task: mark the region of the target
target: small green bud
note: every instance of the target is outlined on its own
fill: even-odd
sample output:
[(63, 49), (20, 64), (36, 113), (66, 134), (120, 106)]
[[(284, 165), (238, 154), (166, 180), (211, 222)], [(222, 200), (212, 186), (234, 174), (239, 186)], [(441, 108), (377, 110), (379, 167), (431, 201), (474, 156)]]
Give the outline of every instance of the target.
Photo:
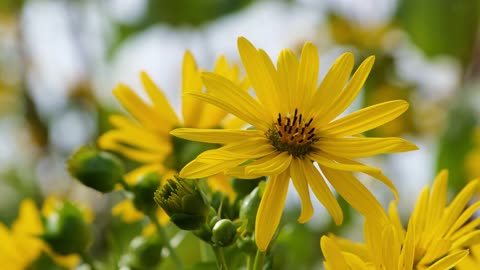
[(228, 219), (220, 219), (214, 226), (212, 230), (212, 242), (217, 245), (223, 247), (229, 246), (230, 245), (234, 242), (236, 234), (236, 227), (232, 221)]
[(86, 221), (82, 212), (73, 204), (69, 202), (64, 202), (56, 211), (44, 219), (44, 223), (45, 231), (42, 237), (50, 246), (55, 252), (61, 255), (66, 255), (76, 253), (81, 253), (86, 251), (91, 242), (92, 236), (90, 225)]
[(68, 170), (72, 176), (85, 185), (91, 188), (104, 193), (112, 191), (116, 183), (117, 183), (122, 179), (124, 172), (124, 167), (121, 161), (116, 157), (108, 152), (100, 151), (92, 147), (84, 146), (71, 155), (67, 163)]
[(133, 239), (130, 243), (127, 253), (121, 257), (119, 264), (120, 268), (125, 267), (133, 270), (148, 269), (156, 269), (161, 262), (162, 258), (161, 251), (163, 247), (161, 239), (158, 235), (154, 235), (147, 238), (143, 236), (138, 236)]
[(248, 195), (244, 199), (240, 209), (239, 217), (243, 224), (242, 226), (245, 232), (253, 233), (255, 226), (256, 216), (261, 199), (263, 192), (264, 186), (264, 182), (257, 187)]
[(139, 181), (134, 185), (131, 189), (134, 195), (133, 202), (134, 206), (140, 211), (144, 212), (146, 214), (153, 213), (157, 209), (157, 205), (154, 200), (154, 194), (160, 185), (160, 178), (157, 173), (151, 172), (153, 173), (148, 173), (140, 177)]
[(154, 195), (154, 199), (157, 204), (164, 209), (169, 216), (172, 222), (180, 228), (184, 230), (195, 230), (200, 228), (205, 225), (211, 208), (204, 194), (200, 190), (194, 181), (185, 179), (175, 176), (175, 180), (168, 179), (166, 184), (159, 188), (157, 190)]

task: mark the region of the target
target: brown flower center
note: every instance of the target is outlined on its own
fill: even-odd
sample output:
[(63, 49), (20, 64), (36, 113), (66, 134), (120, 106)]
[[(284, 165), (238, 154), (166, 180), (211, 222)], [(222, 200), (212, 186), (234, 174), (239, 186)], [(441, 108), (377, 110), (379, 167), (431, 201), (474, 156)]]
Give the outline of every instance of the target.
[(287, 151), (292, 155), (298, 157), (305, 155), (311, 151), (311, 144), (316, 141), (315, 132), (315, 128), (311, 126), (313, 118), (305, 119), (301, 113), (299, 114), (296, 108), (293, 117), (289, 115), (283, 117), (279, 112), (277, 121), (273, 123), (271, 128), (267, 131), (266, 135), (275, 147), (280, 151)]

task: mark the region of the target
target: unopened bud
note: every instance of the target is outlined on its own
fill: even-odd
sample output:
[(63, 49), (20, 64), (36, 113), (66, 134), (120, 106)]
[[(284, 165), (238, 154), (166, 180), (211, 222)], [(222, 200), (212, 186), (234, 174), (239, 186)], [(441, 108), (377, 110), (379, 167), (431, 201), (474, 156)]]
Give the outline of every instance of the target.
[(67, 162), (68, 171), (69, 171), (71, 175), (83, 184), (91, 188), (104, 193), (112, 191), (116, 183), (117, 183), (122, 179), (124, 172), (124, 167), (121, 161), (116, 157), (110, 153), (98, 150), (92, 147), (84, 146), (74, 153)]

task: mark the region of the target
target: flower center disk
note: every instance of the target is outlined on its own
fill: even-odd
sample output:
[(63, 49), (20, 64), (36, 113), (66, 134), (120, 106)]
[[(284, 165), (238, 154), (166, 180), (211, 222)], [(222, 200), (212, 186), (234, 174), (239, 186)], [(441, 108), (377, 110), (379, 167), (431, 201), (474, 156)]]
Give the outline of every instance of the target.
[(267, 131), (266, 135), (270, 140), (276, 149), (282, 152), (286, 151), (297, 158), (308, 154), (311, 150), (311, 145), (316, 139), (314, 127), (310, 126), (314, 118), (305, 119), (301, 113), (299, 114), (296, 108), (293, 117), (289, 115), (283, 117), (279, 112), (277, 121), (273, 123), (271, 128)]

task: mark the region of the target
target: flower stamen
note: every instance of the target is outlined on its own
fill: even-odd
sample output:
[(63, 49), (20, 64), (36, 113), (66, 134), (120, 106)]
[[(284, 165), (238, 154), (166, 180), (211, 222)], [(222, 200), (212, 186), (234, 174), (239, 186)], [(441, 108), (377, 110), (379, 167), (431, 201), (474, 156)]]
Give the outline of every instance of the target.
[(267, 131), (266, 135), (275, 147), (280, 151), (286, 151), (295, 156), (302, 156), (311, 151), (310, 146), (315, 140), (315, 128), (309, 127), (313, 120), (311, 117), (308, 122), (305, 122), (302, 114), (296, 108), (292, 118), (290, 115), (282, 117), (281, 113), (278, 114), (277, 121), (272, 124), (272, 128)]

